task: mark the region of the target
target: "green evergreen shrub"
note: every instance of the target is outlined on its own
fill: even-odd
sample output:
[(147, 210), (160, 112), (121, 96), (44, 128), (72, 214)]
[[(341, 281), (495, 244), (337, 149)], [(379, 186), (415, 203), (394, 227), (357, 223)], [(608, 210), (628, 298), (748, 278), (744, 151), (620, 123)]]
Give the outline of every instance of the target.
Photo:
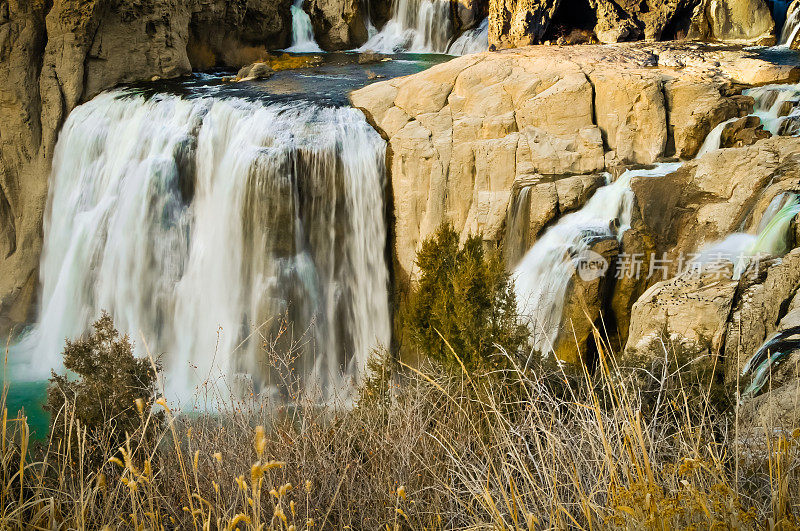
[(70, 372), (63, 375), (52, 374), (49, 385), (46, 408), (51, 413), (50, 432), (52, 439), (71, 437), (77, 420), (80, 430), (86, 430), (89, 447), (88, 452), (113, 449), (123, 446), (127, 435), (141, 434), (145, 419), (149, 416), (149, 426), (155, 428), (162, 420), (162, 414), (148, 415), (155, 397), (158, 365), (154, 366), (149, 359), (135, 358), (129, 336), (121, 336), (114, 326), (113, 320), (105, 311), (101, 318), (93, 324), (93, 333), (73, 341), (67, 340), (63, 355), (64, 366)]
[(404, 318), (405, 326), (415, 344), (423, 354), (448, 366), (458, 363), (452, 351), (456, 353), (468, 370), (496, 367), (498, 358), (493, 356), (501, 346), (508, 354), (515, 355), (526, 344), (527, 328), (519, 322), (513, 284), (499, 252), (485, 252), (481, 236), (472, 234), (459, 248), (459, 236), (450, 225), (444, 224), (429, 238), (424, 241), (416, 259), (419, 270), (419, 283), (411, 289)]

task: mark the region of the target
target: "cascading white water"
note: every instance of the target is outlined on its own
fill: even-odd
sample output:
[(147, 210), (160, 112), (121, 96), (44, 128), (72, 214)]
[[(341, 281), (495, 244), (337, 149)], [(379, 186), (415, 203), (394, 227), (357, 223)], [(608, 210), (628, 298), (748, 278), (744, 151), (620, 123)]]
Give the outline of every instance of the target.
[(369, 40), (362, 46), (360, 50), (371, 50), (383, 53), (411, 52), (416, 53), (445, 53), (452, 36), (452, 26), (449, 0), (394, 0), (392, 6), (392, 14), (390, 19), (379, 32), (371, 36)]
[(780, 256), (784, 254), (788, 247), (788, 230), (792, 221), (800, 212), (800, 206), (797, 195), (792, 193), (784, 193), (776, 196), (764, 212), (756, 230), (756, 234), (750, 234), (742, 232), (731, 234), (722, 240), (705, 246), (692, 261), (698, 264), (706, 264), (723, 260), (734, 263), (733, 279), (739, 279), (753, 261), (758, 260), (762, 257)]
[(303, 0), (296, 0), (290, 9), (292, 18), (292, 44), (286, 51), (298, 53), (309, 52), (321, 52), (321, 49), (314, 39), (313, 29), (310, 17), (303, 9)]
[(711, 152), (719, 149), (720, 147), (722, 134), (725, 126), (740, 119), (741, 118), (735, 117), (720, 123), (711, 130), (704, 141), (696, 156), (696, 157), (700, 157)]
[(29, 360), (30, 378), (46, 377), (51, 367), (59, 368), (64, 339), (82, 334), (104, 309), (111, 313), (119, 330), (129, 333), (142, 354), (142, 335), (154, 354), (164, 353), (169, 393), (184, 401), (193, 394), (196, 385), (242, 373), (251, 375), (256, 391), (275, 389), (260, 338), (276, 334), (284, 315), (291, 326), (282, 339), (302, 340), (303, 354), (296, 369), (329, 396), (362, 370), (370, 349), (389, 342), (388, 271), (384, 256), (386, 236), (383, 202), (385, 144), (356, 109), (322, 108), (311, 105), (269, 105), (237, 99), (185, 99), (162, 95), (148, 99), (116, 92), (103, 94), (72, 111), (64, 127), (54, 157), (41, 266), (41, 312), (35, 330), (15, 349)]
[(488, 18), (483, 20), (479, 26), (473, 29), (465, 31), (449, 46), (447, 53), (451, 55), (465, 55), (475, 53), (485, 52), (488, 48)]
[(789, 47), (795, 39), (800, 29), (800, 5), (794, 4), (794, 9), (790, 8), (787, 12), (785, 21), (783, 26), (778, 45), (784, 47)]
[[(754, 98), (755, 102), (753, 114), (760, 118), (765, 130), (769, 131), (773, 134), (797, 134), (800, 130), (797, 126), (791, 127), (787, 130), (781, 131), (782, 125), (788, 121), (790, 125), (800, 120), (800, 96), (800, 85), (766, 85), (743, 91), (743, 94)], [(791, 108), (787, 113), (784, 108), (784, 103), (791, 102)]]
[[(516, 294), (520, 313), (528, 322), (532, 336), (531, 343), (533, 348), (543, 354), (551, 351), (560, 325), (567, 288), (575, 270), (574, 258), (587, 250), (590, 242), (598, 237), (620, 236), (630, 226), (632, 213), (633, 195), (630, 184), (633, 177), (654, 177), (663, 176), (678, 169), (682, 163), (666, 163), (657, 165), (651, 169), (629, 170), (624, 173), (614, 182), (597, 190), (583, 208), (560, 218), (558, 222), (544, 233), (527, 252), (513, 273)], [(611, 225), (617, 219), (620, 227), (615, 231)]]

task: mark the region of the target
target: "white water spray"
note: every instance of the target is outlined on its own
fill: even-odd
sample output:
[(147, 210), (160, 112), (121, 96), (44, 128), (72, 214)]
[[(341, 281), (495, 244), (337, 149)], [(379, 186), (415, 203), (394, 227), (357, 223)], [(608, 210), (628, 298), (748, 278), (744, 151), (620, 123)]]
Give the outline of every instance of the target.
[(800, 29), (800, 4), (793, 4), (787, 12), (786, 19), (782, 29), (779, 41), (779, 46), (784, 47), (789, 47), (794, 41)]
[(712, 129), (706, 137), (703, 144), (699, 150), (696, 156), (698, 158), (704, 155), (717, 150), (720, 148), (722, 134), (724, 130), (725, 126), (740, 119), (741, 118), (736, 117), (725, 121), (719, 124)]
[[(800, 121), (800, 96), (800, 85), (767, 85), (743, 91), (743, 94), (753, 97), (755, 101), (753, 114), (760, 118), (765, 130), (769, 131), (774, 135), (780, 133), (785, 135), (789, 134), (796, 135), (800, 132), (797, 122)], [(783, 106), (788, 103), (791, 108), (787, 112)], [(788, 120), (788, 128), (781, 126)]]
[(485, 52), (488, 48), (488, 18), (483, 20), (479, 26), (473, 29), (465, 31), (448, 48), (447, 53), (451, 55), (464, 55)]
[(356, 109), (269, 105), (241, 100), (185, 99), (164, 95), (148, 99), (107, 92), (72, 111), (64, 127), (54, 157), (41, 266), (41, 311), (36, 328), (15, 350), (27, 358), (30, 378), (46, 377), (51, 367), (60, 368), (64, 339), (83, 334), (104, 309), (111, 312), (119, 329), (130, 334), (140, 354), (144, 335), (153, 354), (164, 353), (169, 393), (175, 398), (188, 399), (199, 384), (245, 373), (259, 391), (276, 390), (260, 338), (276, 334), (285, 315), (290, 326), (282, 338), (302, 340), (302, 355), (295, 370), (327, 395), (361, 373), (371, 348), (389, 342), (388, 271), (384, 256), (386, 233), (383, 207), (384, 143)]
[(733, 233), (721, 240), (706, 246), (693, 258), (692, 263), (701, 265), (725, 261), (731, 262), (734, 266), (732, 279), (739, 279), (751, 263), (765, 257), (782, 256), (788, 249), (789, 226), (800, 211), (800, 204), (796, 195), (792, 193), (784, 193), (776, 196), (764, 212), (756, 230), (756, 234), (750, 234), (742, 232)]
[(449, 0), (394, 0), (392, 4), (392, 13), (390, 19), (379, 32), (371, 36), (369, 40), (362, 46), (360, 50), (372, 50), (383, 53), (398, 53), (402, 52), (425, 53), (445, 53), (452, 37), (452, 24)]
[[(557, 335), (564, 307), (567, 288), (575, 270), (574, 258), (587, 249), (592, 241), (599, 237), (619, 236), (630, 227), (632, 213), (633, 195), (630, 184), (633, 177), (660, 177), (678, 169), (682, 163), (658, 164), (652, 169), (626, 171), (614, 182), (597, 190), (583, 208), (576, 212), (561, 217), (556, 225), (547, 230), (526, 254), (514, 271), (515, 289), (521, 315), (528, 321), (532, 336), (532, 348), (543, 353), (550, 352)], [(612, 227), (618, 223), (618, 230)]]

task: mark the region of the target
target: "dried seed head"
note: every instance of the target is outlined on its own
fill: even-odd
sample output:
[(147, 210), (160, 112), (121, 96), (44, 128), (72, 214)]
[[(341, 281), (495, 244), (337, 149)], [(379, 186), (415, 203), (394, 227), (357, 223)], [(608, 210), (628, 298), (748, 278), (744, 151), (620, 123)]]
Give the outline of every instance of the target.
[(266, 448), (266, 440), (265, 431), (263, 426), (260, 425), (255, 428), (255, 442), (254, 444), (255, 450), (259, 458), (261, 458)]
[(145, 403), (143, 399), (139, 398), (138, 397), (135, 401), (136, 408), (140, 415), (142, 415), (144, 411)]

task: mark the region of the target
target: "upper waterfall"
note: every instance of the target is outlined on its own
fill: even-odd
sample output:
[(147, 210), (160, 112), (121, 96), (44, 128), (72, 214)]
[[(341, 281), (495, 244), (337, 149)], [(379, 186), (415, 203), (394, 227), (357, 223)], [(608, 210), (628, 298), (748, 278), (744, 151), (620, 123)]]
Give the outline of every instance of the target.
[(35, 330), (16, 348), (27, 352), (34, 378), (46, 376), (51, 367), (59, 368), (64, 339), (82, 334), (104, 309), (110, 312), (120, 330), (130, 334), (141, 354), (145, 338), (153, 355), (164, 353), (168, 390), (177, 398), (190, 398), (197, 385), (239, 375), (253, 382), (255, 390), (280, 391), (277, 375), (261, 345), (275, 339), (294, 346), (296, 373), (329, 395), (362, 370), (370, 349), (389, 342), (388, 270), (384, 255), (386, 232), (384, 216), (384, 142), (356, 109), (318, 107), (312, 104), (270, 105), (239, 99), (185, 99), (161, 94), (148, 99), (117, 92), (103, 94), (76, 109), (67, 120), (56, 149), (47, 211), (44, 223), (45, 241), (41, 266), (41, 310)]
[(445, 53), (453, 55), (460, 55), (485, 51), (488, 46), (488, 20), (484, 20), (478, 27), (465, 31), (455, 39), (450, 0), (393, 0), (390, 20), (378, 31), (372, 29), (370, 39), (360, 49), (365, 50), (372, 50), (384, 53), (412, 52), (417, 53)]
[(313, 29), (310, 17), (303, 9), (303, 0), (296, 0), (291, 7), (292, 25), (292, 44), (286, 51), (303, 53), (304, 52), (321, 52), (321, 49), (314, 39)]

